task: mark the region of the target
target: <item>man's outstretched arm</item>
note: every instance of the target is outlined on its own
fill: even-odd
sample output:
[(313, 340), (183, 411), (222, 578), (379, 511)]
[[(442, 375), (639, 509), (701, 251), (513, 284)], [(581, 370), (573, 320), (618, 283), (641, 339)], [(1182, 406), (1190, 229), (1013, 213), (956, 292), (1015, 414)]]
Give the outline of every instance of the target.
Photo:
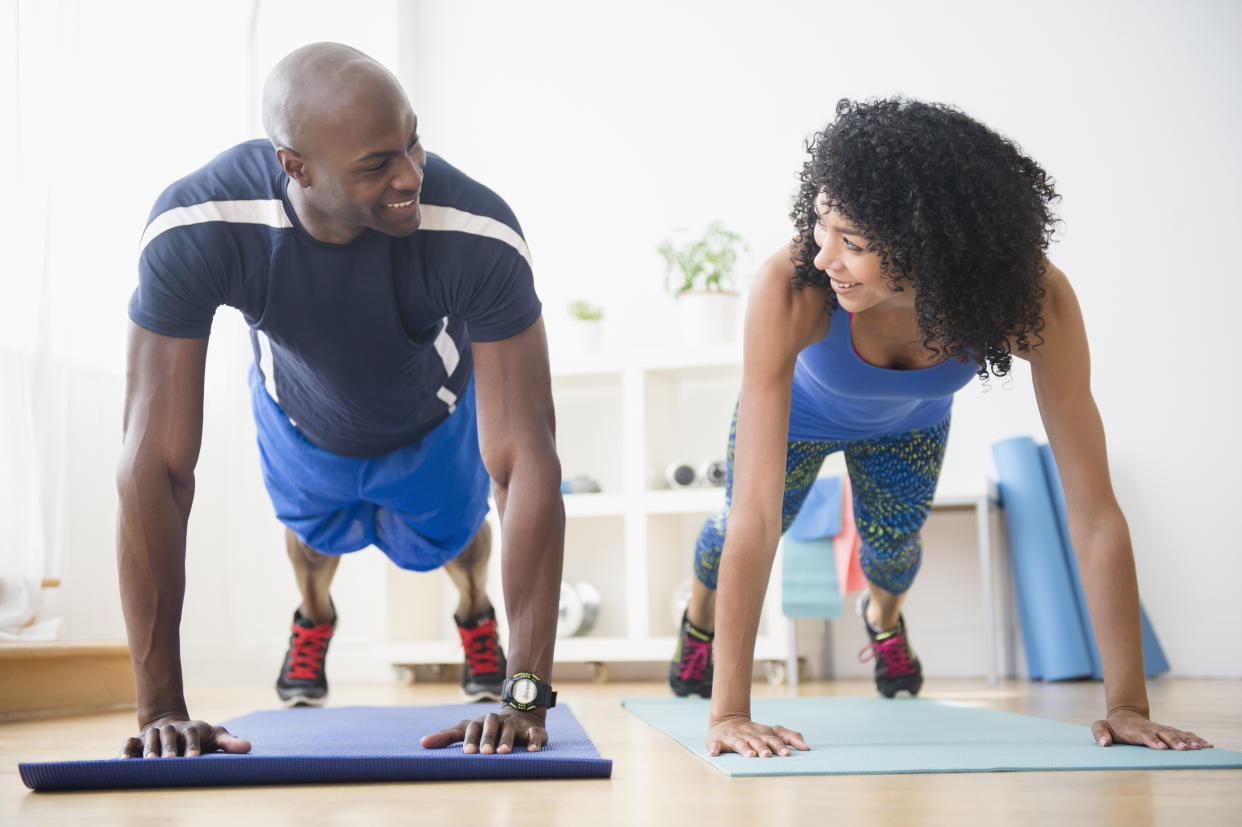
[(123, 426), (123, 445), (117, 471), (118, 500), (117, 549), (121, 596), (137, 690), (139, 735), (130, 738), (120, 752), (124, 756), (194, 755), (218, 749), (247, 752), (250, 744), (216, 727), (190, 719), (183, 694), (179, 631), (184, 594), (186, 529), (194, 491), (194, 471), (201, 443), (204, 375), (208, 339), (180, 339), (159, 335), (131, 323), (129, 331), (127, 382)]
[[(509, 629), (508, 665), (510, 675), (527, 671), (550, 683), (555, 641), (564, 544), (564, 507), (560, 492), (561, 471), (555, 445), (555, 424), (545, 330), (541, 318), (521, 333), (501, 341), (473, 343), (479, 438), (483, 461), (491, 477), (501, 525), (502, 574)], [(501, 711), (424, 738), (423, 747), (442, 746), (464, 739), (466, 752), (508, 752), (515, 742), (536, 750), (548, 740), (543, 724), (546, 711), (540, 707), (525, 713), (505, 706)]]

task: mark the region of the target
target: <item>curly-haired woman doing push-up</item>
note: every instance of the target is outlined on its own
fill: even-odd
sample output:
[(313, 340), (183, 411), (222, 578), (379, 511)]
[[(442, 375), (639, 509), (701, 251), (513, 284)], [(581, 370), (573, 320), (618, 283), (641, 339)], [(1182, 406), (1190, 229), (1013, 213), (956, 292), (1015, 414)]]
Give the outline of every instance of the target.
[[(1204, 738), (1150, 721), (1143, 668), (1137, 584), (1128, 529), (1110, 484), (1103, 425), (1090, 391), (1087, 339), (1078, 303), (1067, 277), (1044, 257), (1056, 222), (1050, 207), (1058, 196), (1044, 170), (1009, 141), (950, 106), (897, 99), (864, 103), (840, 102), (834, 122), (812, 139), (793, 210), (797, 237), (763, 265), (750, 298), (746, 321), (742, 388), (730, 435), (726, 507), (707, 520), (695, 550), (695, 584), (669, 677), (675, 692), (712, 697), (708, 750), (763, 757), (808, 748), (800, 732), (750, 721), (749, 705), (754, 646), (763, 598), (779, 537), (795, 518), (826, 454), (843, 450), (853, 487), (862, 568), (870, 584), (862, 606), (881, 693), (919, 692), (923, 677), (900, 610), (921, 561), (920, 531), (932, 502), (944, 452), (953, 393), (973, 378), (1008, 374), (1014, 354), (1030, 362), (1038, 404), (1069, 503), (1069, 524), (1103, 664), (1108, 713), (1091, 727), (1098, 744), (1127, 743), (1178, 749), (1209, 747)], [(713, 626), (716, 664), (713, 689)]]

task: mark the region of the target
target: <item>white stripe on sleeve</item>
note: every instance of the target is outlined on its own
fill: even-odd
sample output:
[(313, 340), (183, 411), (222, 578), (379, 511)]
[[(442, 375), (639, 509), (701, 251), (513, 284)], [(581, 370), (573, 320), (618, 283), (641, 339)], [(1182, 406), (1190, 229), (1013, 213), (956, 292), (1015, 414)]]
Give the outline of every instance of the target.
[(292, 224), (284, 210), (283, 202), (278, 199), (264, 200), (211, 201), (170, 209), (156, 216), (148, 225), (141, 240), (139, 254), (153, 240), (165, 231), (178, 227), (210, 222), (257, 224), (278, 228), (291, 228)]

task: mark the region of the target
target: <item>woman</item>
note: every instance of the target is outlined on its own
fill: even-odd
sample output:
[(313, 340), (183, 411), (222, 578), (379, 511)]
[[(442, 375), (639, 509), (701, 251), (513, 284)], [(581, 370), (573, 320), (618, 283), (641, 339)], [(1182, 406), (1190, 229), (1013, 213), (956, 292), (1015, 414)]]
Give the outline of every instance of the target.
[(881, 694), (918, 693), (923, 679), (900, 610), (921, 558), (920, 530), (930, 507), (944, 452), (952, 394), (976, 376), (1007, 375), (1015, 355), (1030, 362), (1038, 404), (1069, 503), (1069, 522), (1103, 665), (1108, 714), (1091, 727), (1098, 744), (1131, 743), (1157, 748), (1192, 749), (1212, 746), (1199, 736), (1150, 721), (1142, 659), (1138, 592), (1128, 530), (1109, 481), (1103, 425), (1090, 391), (1088, 346), (1079, 306), (1068, 280), (1044, 255), (1056, 223), (1050, 206), (1058, 197), (1044, 170), (1009, 141), (949, 106), (896, 99), (862, 103), (840, 101), (835, 121), (812, 139), (793, 212), (797, 237), (762, 266), (747, 310), (742, 388), (730, 439), (726, 507), (708, 519), (695, 550), (696, 583), (669, 678), (676, 693), (711, 696), (708, 751), (766, 757), (808, 747), (800, 732), (750, 721), (749, 702), (754, 646), (765, 588), (780, 535), (791, 524), (826, 454), (842, 449), (853, 486), (862, 568), (870, 583), (862, 605)]

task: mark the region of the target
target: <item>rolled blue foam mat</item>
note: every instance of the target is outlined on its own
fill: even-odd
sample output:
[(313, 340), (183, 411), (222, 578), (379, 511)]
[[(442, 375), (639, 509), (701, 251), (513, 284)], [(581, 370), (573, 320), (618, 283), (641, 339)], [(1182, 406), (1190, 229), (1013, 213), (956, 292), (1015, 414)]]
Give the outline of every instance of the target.
[(1024, 642), (1030, 678), (1049, 680), (1090, 677), (1094, 670), (1079, 612), (1075, 588), (1067, 564), (1067, 551), (1063, 548), (1058, 522), (1038, 446), (1027, 436), (996, 442), (992, 447), (996, 467)]
[(802, 733), (811, 751), (791, 750), (791, 755), (749, 759), (732, 753), (709, 757), (705, 742), (710, 701), (688, 698), (628, 698), (622, 703), (632, 713), (669, 736), (721, 772), (731, 776), (750, 776), (1081, 770), (1242, 769), (1242, 753), (1218, 748), (1189, 751), (1158, 750), (1128, 745), (1098, 747), (1088, 727), (938, 700), (866, 698), (802, 698), (752, 700), (752, 719), (768, 725), (779, 724)]
[(459, 745), (438, 749), (423, 749), (417, 742), (422, 736), (455, 725), (459, 720), (478, 717), (492, 708), (473, 704), (412, 707), (385, 707), (299, 708), (255, 712), (223, 723), (230, 732), (252, 742), (252, 752), (239, 755), (213, 753), (191, 758), (135, 758), (18, 764), (21, 778), (32, 790), (70, 790), (390, 781), (534, 778), (610, 778), (612, 761), (602, 758), (568, 707), (560, 704), (548, 711), (547, 721), (550, 743), (537, 753), (520, 748), (505, 755), (466, 755)]
[[(1056, 516), (1063, 549), (1075, 591), (1076, 603), (1095, 679), (1103, 679), (1102, 667), (1077, 564), (1077, 560), (1069, 533), (1065, 498), (1054, 456), (1049, 445), (1041, 443), (1039, 451)], [(1166, 657), (1144, 610), (1140, 604), (1140, 616), (1145, 673), (1149, 678), (1169, 670)]]

